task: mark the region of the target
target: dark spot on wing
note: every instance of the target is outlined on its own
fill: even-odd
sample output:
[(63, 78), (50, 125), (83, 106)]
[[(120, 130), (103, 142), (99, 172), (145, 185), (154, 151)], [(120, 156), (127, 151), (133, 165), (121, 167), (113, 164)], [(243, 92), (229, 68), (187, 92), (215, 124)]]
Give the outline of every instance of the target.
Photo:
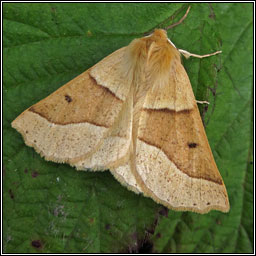
[(189, 142), (191, 143), (188, 143), (189, 148), (196, 148), (198, 144), (193, 142)]
[(65, 99), (68, 103), (72, 102), (72, 98), (68, 95), (66, 93), (65, 98)]

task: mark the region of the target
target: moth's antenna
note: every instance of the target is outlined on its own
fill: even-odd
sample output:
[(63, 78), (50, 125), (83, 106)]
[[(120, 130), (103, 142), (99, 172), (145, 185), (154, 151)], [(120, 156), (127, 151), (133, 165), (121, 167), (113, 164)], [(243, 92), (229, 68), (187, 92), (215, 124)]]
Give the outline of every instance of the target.
[(177, 22), (165, 28), (165, 30), (171, 29), (172, 28), (182, 23), (187, 16), (190, 10), (191, 6), (189, 6), (184, 16)]
[(203, 58), (215, 55), (221, 53), (223, 52), (221, 51), (217, 51), (213, 53), (202, 55), (194, 54), (187, 51), (186, 50), (178, 49), (179, 52), (187, 59), (192, 56), (198, 58)]

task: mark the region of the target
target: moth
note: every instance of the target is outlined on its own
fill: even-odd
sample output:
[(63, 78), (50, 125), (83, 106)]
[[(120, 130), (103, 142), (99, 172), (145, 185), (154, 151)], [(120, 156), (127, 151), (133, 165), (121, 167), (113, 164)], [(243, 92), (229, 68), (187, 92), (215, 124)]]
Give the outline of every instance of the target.
[(108, 169), (120, 183), (136, 193), (140, 193), (173, 210), (190, 211), (201, 213), (206, 213), (213, 209), (225, 212), (229, 211), (229, 202), (227, 192), (222, 178), (218, 170), (211, 151), (188, 76), (181, 62), (180, 54), (189, 55), (186, 51), (177, 49), (168, 38), (165, 30), (157, 29), (151, 35), (133, 40), (129, 45), (114, 52), (89, 69), (72, 80), (44, 99), (27, 109), (12, 122), (12, 127), (21, 133), (27, 145), (34, 148), (39, 154), (47, 160), (59, 163), (67, 163), (79, 170), (91, 170), (96, 171)]

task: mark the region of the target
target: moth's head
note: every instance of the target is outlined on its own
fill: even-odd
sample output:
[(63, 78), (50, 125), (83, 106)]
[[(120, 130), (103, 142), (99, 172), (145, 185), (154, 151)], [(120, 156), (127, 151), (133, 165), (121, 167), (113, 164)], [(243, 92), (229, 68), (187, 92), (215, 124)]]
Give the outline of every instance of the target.
[(165, 60), (166, 56), (168, 59), (179, 58), (180, 54), (175, 46), (168, 37), (167, 34), (166, 30), (162, 29), (155, 29), (155, 31), (151, 34), (141, 38), (133, 40), (129, 46), (129, 48), (134, 57), (137, 56), (148, 59), (149, 58), (154, 56), (152, 55), (162, 56)]
[(155, 29), (155, 30), (150, 36), (153, 38), (151, 39), (160, 40), (166, 40), (168, 39), (167, 34), (167, 32), (165, 30), (161, 29)]
[(173, 42), (168, 38), (167, 31), (163, 29), (155, 29), (154, 32), (144, 37), (146, 38), (150, 38), (152, 40), (150, 41), (160, 42), (164, 42), (168, 43), (167, 42), (172, 45), (175, 49), (177, 49)]

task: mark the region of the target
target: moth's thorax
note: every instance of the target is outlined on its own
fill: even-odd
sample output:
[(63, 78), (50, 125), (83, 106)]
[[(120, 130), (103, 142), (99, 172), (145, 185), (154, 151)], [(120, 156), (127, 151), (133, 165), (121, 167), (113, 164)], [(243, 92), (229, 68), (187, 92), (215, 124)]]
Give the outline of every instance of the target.
[(135, 86), (135, 100), (141, 97), (146, 94), (149, 89), (153, 89), (156, 83), (161, 87), (166, 85), (169, 81), (169, 77), (170, 73), (180, 61), (180, 56), (179, 52), (169, 40), (165, 30), (159, 29), (152, 34), (143, 38), (133, 40), (127, 48), (128, 54), (127, 62), (129, 73), (129, 75), (133, 85)]

